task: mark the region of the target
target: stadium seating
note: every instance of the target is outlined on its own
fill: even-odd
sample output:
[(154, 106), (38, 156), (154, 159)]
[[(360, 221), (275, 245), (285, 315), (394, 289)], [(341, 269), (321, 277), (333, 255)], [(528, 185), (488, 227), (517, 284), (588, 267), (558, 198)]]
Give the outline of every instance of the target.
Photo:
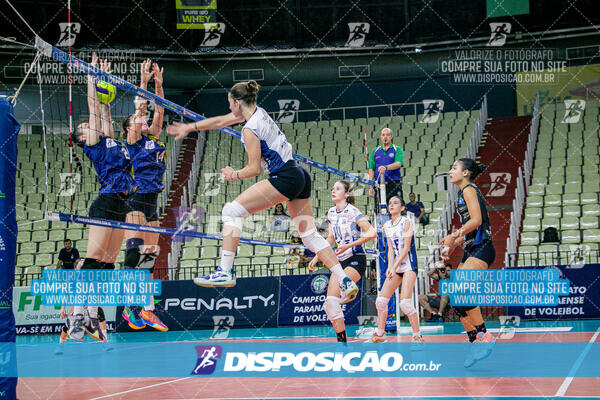
[[(532, 177), (528, 192), (521, 236), (518, 265), (528, 265), (535, 261), (541, 265), (554, 263), (558, 260), (567, 263), (570, 252), (577, 251), (598, 250), (600, 242), (598, 232), (600, 209), (598, 198), (600, 191), (600, 178), (599, 169), (600, 153), (598, 129), (599, 115), (597, 102), (588, 101), (583, 117), (576, 123), (561, 123), (566, 111), (563, 104), (550, 104), (543, 107)], [(550, 227), (556, 228), (559, 233), (560, 243), (543, 243), (543, 230)]]

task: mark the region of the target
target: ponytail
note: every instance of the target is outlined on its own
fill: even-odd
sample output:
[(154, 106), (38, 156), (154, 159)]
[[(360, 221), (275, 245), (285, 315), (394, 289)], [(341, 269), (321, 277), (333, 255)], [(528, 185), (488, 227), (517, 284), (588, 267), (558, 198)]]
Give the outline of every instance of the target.
[(478, 175), (482, 173), (486, 170), (486, 166), (482, 164), (477, 164), (473, 159), (467, 158), (460, 158), (459, 161), (461, 162), (463, 166), (463, 170), (467, 170), (470, 172), (468, 180), (473, 181), (474, 181)]
[(246, 82), (238, 82), (232, 87), (230, 91), (231, 97), (235, 100), (239, 100), (244, 101), (247, 105), (251, 105), (256, 103), (257, 97), (259, 90), (259, 86), (257, 82), (253, 80), (250, 80)]
[(339, 182), (343, 185), (346, 192), (347, 194), (348, 192), (347, 203), (348, 203), (354, 206), (355, 204), (355, 198), (353, 194), (353, 188), (350, 184), (350, 183), (344, 180), (340, 180)]

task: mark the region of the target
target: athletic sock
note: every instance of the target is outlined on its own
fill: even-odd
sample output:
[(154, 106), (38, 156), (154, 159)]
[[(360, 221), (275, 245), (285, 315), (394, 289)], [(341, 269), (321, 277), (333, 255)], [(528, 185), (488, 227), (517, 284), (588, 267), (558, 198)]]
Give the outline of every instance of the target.
[(229, 272), (233, 268), (233, 264), (235, 256), (235, 252), (224, 250), (222, 250), (222, 252), (220, 264), (221, 269), (225, 271), (225, 272)]
[(341, 283), (346, 276), (342, 267), (339, 263), (337, 264), (331, 268), (331, 273), (335, 275), (340, 283)]
[(473, 342), (475, 341), (477, 336), (477, 331), (475, 330), (471, 330), (473, 331), (468, 331), (467, 334), (469, 338), (469, 342)]
[(376, 333), (378, 336), (382, 336), (384, 334), (384, 330), (380, 329), (381, 328), (376, 328)]
[(485, 325), (485, 323), (482, 323), (482, 324), (475, 327), (477, 333), (482, 332), (485, 334), (487, 331)]
[(337, 342), (347, 342), (347, 337), (345, 329), (344, 331), (340, 332), (337, 333)]
[(151, 301), (150, 305), (148, 305), (144, 306), (144, 310), (147, 311), (154, 311), (155, 309), (154, 302), (154, 298), (155, 297), (151, 296)]
[(418, 337), (422, 336), (420, 331), (419, 331), (415, 333), (413, 331), (413, 337)]

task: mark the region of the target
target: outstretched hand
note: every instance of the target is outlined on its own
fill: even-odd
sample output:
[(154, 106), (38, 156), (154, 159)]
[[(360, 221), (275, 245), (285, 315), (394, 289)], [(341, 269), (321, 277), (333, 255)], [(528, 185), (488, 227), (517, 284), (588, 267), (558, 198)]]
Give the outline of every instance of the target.
[(189, 131), (186, 124), (178, 122), (173, 122), (171, 125), (167, 126), (166, 130), (168, 135), (174, 136), (175, 141), (184, 139), (189, 133)]

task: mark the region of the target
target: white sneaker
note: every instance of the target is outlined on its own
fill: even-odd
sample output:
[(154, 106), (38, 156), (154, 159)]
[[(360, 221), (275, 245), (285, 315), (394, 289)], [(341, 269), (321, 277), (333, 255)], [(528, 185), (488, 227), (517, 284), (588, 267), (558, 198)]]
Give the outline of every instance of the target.
[(349, 277), (345, 277), (339, 285), (341, 293), (340, 295), (341, 301), (340, 299), (340, 304), (345, 304), (352, 301), (356, 298), (359, 289), (355, 283)]
[(207, 276), (201, 276), (194, 278), (193, 282), (197, 285), (203, 287), (232, 287), (236, 285), (236, 281), (235, 274), (232, 268), (230, 272), (225, 271), (219, 266), (216, 271), (211, 274)]

